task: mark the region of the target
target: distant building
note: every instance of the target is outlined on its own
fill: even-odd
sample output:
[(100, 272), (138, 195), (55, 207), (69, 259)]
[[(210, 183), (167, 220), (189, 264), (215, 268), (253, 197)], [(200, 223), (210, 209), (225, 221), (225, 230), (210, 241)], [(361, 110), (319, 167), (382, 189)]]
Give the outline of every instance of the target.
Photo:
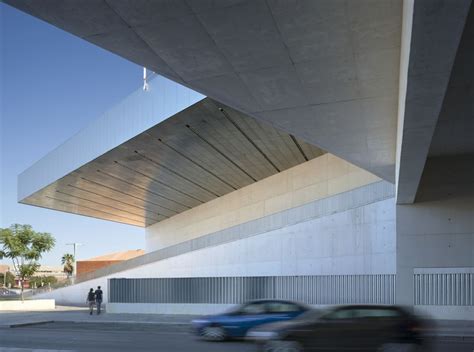
[(117, 252), (108, 254), (101, 256), (96, 257), (85, 260), (77, 261), (77, 276), (79, 277), (87, 273), (95, 271), (99, 269), (131, 259), (145, 254), (145, 251), (141, 249), (135, 250), (130, 250), (122, 252)]
[(57, 280), (60, 281), (67, 279), (67, 276), (63, 269), (63, 266), (52, 266), (42, 265), (35, 274), (34, 276), (39, 277), (43, 277), (52, 276), (56, 277)]
[(3, 274), (9, 271), (10, 271), (10, 269), (9, 265), (1, 264), (0, 265), (0, 274)]
[[(33, 276), (36, 277), (55, 277), (59, 283), (67, 279), (67, 275), (63, 270), (63, 266), (55, 266), (41, 265), (38, 269)], [(9, 272), (12, 272), (15, 276), (15, 283), (14, 287), (21, 287), (20, 280), (18, 276), (18, 272), (10, 268)], [(24, 288), (30, 288), (30, 279), (25, 279), (23, 282)], [(0, 266), (0, 274), (2, 271), (2, 266)]]

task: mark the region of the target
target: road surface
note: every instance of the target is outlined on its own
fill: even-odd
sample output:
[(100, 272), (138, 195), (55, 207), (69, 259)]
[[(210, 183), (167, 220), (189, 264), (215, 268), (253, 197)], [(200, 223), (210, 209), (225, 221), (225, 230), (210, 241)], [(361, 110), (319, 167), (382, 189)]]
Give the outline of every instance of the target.
[[(80, 323), (58, 322), (38, 325), (11, 328), (5, 327), (0, 328), (0, 352), (34, 352), (39, 351), (43, 352), (70, 351), (127, 351), (184, 352), (255, 352), (255, 346), (250, 343), (239, 341), (232, 341), (220, 343), (203, 342), (190, 333), (187, 326), (175, 325), (130, 324), (120, 323)], [(461, 352), (474, 352), (474, 342), (454, 340), (452, 341), (438, 341), (435, 345), (434, 352), (456, 351)]]

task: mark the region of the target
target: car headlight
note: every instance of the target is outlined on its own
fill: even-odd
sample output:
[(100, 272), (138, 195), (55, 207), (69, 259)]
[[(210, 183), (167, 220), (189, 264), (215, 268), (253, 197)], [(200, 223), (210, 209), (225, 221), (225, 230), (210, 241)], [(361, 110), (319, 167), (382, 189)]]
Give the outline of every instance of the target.
[(256, 330), (258, 331), (249, 331), (247, 335), (248, 338), (258, 340), (265, 340), (276, 339), (280, 336), (279, 335), (277, 332), (271, 331), (260, 331)]

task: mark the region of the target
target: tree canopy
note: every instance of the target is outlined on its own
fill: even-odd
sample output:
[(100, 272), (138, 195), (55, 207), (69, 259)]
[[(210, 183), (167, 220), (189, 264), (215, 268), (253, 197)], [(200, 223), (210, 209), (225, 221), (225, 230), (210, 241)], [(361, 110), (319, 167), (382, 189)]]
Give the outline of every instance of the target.
[(67, 253), (63, 255), (61, 259), (61, 263), (63, 264), (63, 270), (68, 276), (69, 277), (73, 274), (74, 270), (74, 264), (75, 260), (74, 255), (70, 254), (71, 253)]
[[(37, 232), (29, 225), (14, 224), (7, 228), (0, 229), (0, 259), (8, 258), (12, 260), (14, 269), (18, 276), (21, 283), (27, 278), (32, 277), (36, 272), (40, 266), (38, 262), (41, 258), (43, 253), (50, 251), (55, 246), (55, 240), (51, 234), (43, 232)], [(21, 289), (23, 294), (23, 283)]]

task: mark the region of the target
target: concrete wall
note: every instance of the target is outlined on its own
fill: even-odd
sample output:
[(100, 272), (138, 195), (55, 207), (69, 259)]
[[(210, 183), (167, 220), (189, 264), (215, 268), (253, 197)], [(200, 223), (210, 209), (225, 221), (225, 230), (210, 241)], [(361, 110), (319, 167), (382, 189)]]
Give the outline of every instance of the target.
[[(140, 304), (120, 303), (109, 303), (107, 306), (107, 313), (129, 313), (152, 314), (193, 314), (197, 315), (212, 314), (217, 314), (236, 306), (233, 304), (148, 304), (144, 303)], [(310, 305), (317, 309), (326, 309), (332, 306), (330, 305)]]
[[(307, 220), (248, 237), (244, 237), (228, 242), (191, 251), (118, 273), (88, 281), (47, 294), (46, 297), (55, 297), (59, 303), (80, 304), (84, 302), (88, 289), (101, 284), (107, 296), (107, 279), (112, 277), (121, 278), (172, 277), (254, 276), (277, 275), (326, 275), (349, 274), (377, 274), (394, 273), (396, 269), (395, 236), (395, 206), (393, 186), (382, 182), (388, 193), (379, 194), (380, 182), (332, 197), (315, 201), (312, 207), (303, 206), (295, 209), (304, 212), (314, 212), (313, 217), (308, 213)], [(271, 215), (273, 221), (280, 223), (294, 215), (295, 208)], [(332, 211), (328, 213), (319, 211), (322, 205), (331, 206)]]
[[(430, 158), (427, 162), (417, 198), (418, 202), (411, 205), (397, 205), (397, 300), (399, 304), (413, 305), (414, 300), (413, 287), (413, 275), (416, 268), (474, 268), (474, 157), (469, 156), (449, 157)], [(435, 317), (449, 319), (461, 319), (469, 317), (474, 320), (474, 315), (468, 315), (472, 310), (472, 306), (462, 306), (449, 305), (445, 306), (418, 307), (423, 311), (430, 313)]]
[(319, 157), (272, 176), (248, 186), (194, 208), (151, 226), (146, 229), (146, 250), (149, 252), (240, 224), (320, 199), (328, 197), (380, 180), (379, 178), (331, 154), (326, 154)]
[(139, 303), (107, 303), (107, 313), (130, 313), (137, 314), (135, 313), (146, 314), (187, 314), (197, 315), (210, 314), (217, 314), (229, 309), (236, 305), (232, 304), (171, 304)]

